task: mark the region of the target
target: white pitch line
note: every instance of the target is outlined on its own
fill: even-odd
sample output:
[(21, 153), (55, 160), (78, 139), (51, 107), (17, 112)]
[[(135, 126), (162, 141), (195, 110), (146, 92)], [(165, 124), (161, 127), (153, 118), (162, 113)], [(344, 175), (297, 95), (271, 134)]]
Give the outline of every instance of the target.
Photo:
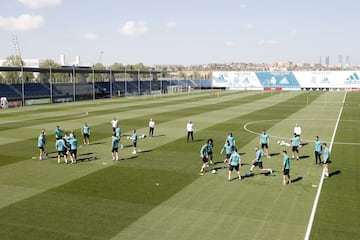
[[(318, 203), (320, 196), (321, 191), (324, 179), (324, 170), (323, 170), (321, 175), (320, 180), (318, 187), (317, 193), (315, 198), (312, 210), (309, 221), (304, 239), (305, 240), (309, 240), (310, 235), (313, 224), (314, 219)], [(340, 109), (336, 124), (334, 129), (330, 144), (329, 149), (331, 153), (331, 151), (332, 147), (340, 119), (342, 114), (343, 108), (345, 101), (347, 93), (346, 91), (342, 102), (342, 106)]]
[[(243, 127), (245, 131), (257, 135), (261, 136), (261, 132), (256, 132), (249, 129), (248, 126), (254, 124), (265, 122), (269, 122), (288, 121), (293, 121), (293, 119), (274, 119), (272, 120), (262, 120), (245, 123)], [(360, 145), (360, 143), (356, 142), (333, 142), (334, 144), (341, 145)], [(300, 121), (333, 121), (338, 119), (300, 119)], [(282, 136), (270, 135), (271, 138), (279, 139), (284, 140), (292, 140), (292, 138)], [(360, 122), (357, 120), (342, 120), (342, 122)], [(301, 140), (304, 142), (315, 142), (314, 140), (304, 139)]]

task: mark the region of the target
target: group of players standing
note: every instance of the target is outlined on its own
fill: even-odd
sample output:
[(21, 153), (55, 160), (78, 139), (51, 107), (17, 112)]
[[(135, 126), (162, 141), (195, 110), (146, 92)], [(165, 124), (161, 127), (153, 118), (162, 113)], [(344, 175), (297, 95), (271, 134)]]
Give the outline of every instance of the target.
[[(71, 163), (75, 164), (77, 161), (77, 157), (78, 141), (75, 134), (73, 130), (69, 133), (65, 132), (57, 125), (54, 132), (56, 141), (55, 143), (55, 147), (57, 151), (57, 160), (59, 165), (61, 162), (61, 157), (63, 157), (66, 164), (68, 163), (68, 156), (70, 159)], [(38, 143), (37, 145), (39, 149), (39, 159), (41, 160), (46, 159), (48, 154), (46, 153), (45, 148), (47, 142), (45, 129), (42, 129), (38, 138)], [(90, 144), (90, 127), (86, 122), (81, 129), (81, 133), (84, 139), (84, 145)]]
[[(76, 163), (77, 156), (78, 142), (75, 134), (73, 130), (69, 134), (63, 130), (57, 125), (54, 132), (56, 141), (55, 143), (55, 147), (57, 151), (57, 156), (58, 164), (62, 163), (61, 162), (61, 158), (63, 157), (65, 163), (69, 163), (68, 158), (69, 156), (71, 163)], [(121, 142), (121, 129), (119, 126), (119, 122), (115, 116), (111, 122), (112, 128), (113, 133), (111, 139), (111, 147), (112, 161), (119, 161), (119, 154), (118, 152), (119, 146), (122, 150), (123, 146)], [(46, 159), (48, 155), (45, 150), (45, 148), (47, 141), (45, 129), (41, 129), (38, 139), (37, 146), (39, 150), (39, 160)], [(81, 129), (81, 133), (83, 137), (84, 141), (84, 145), (90, 145), (90, 126), (85, 122)], [(139, 137), (135, 129), (134, 129), (131, 137), (127, 137), (132, 141), (132, 154), (137, 154), (137, 143)], [(153, 136), (154, 132), (155, 123), (151, 118), (149, 124), (149, 136)]]
[[(224, 164), (228, 164), (228, 181), (232, 180), (231, 176), (231, 172), (236, 169), (237, 173), (237, 178), (242, 179), (240, 172), (241, 164), (241, 158), (235, 143), (235, 138), (232, 133), (229, 133), (225, 140), (225, 143), (222, 148), (219, 154), (223, 154), (224, 150), (226, 155), (223, 161)], [(253, 171), (255, 167), (259, 167), (260, 171), (264, 173), (268, 173), (272, 174), (272, 168), (266, 169), (264, 168), (262, 158), (265, 154), (269, 159), (268, 148), (269, 137), (267, 134), (265, 130), (264, 130), (260, 137), (261, 149), (257, 145), (255, 148), (256, 158), (252, 162), (250, 170), (246, 175), (249, 176), (253, 175)], [(202, 166), (200, 170), (200, 175), (204, 175), (205, 169), (207, 167), (209, 167), (209, 164), (213, 164), (213, 154), (212, 149), (213, 151), (214, 144), (212, 139), (208, 139), (208, 141), (201, 147), (200, 154), (203, 162)]]
[[(242, 179), (240, 172), (241, 165), (241, 158), (236, 146), (234, 137), (231, 132), (225, 139), (225, 143), (221, 150), (220, 154), (222, 154), (225, 150), (226, 156), (223, 162), (224, 164), (228, 164), (228, 181), (232, 180), (231, 174), (233, 170), (237, 170), (237, 178)], [(261, 173), (268, 174), (272, 174), (273, 172), (272, 168), (265, 169), (263, 166), (263, 155), (270, 159), (269, 148), (269, 136), (264, 129), (261, 134), (259, 143), (262, 147), (256, 146), (255, 149), (255, 159), (252, 160), (250, 169), (246, 176), (253, 176), (253, 172), (256, 167), (258, 167)], [(315, 164), (318, 165), (322, 164), (324, 168), (324, 176), (325, 178), (329, 177), (328, 166), (330, 162), (330, 151), (326, 143), (321, 142), (318, 136), (316, 136), (315, 145)], [(200, 154), (203, 163), (200, 170), (200, 175), (204, 175), (206, 166), (207, 167), (213, 163), (213, 153), (214, 143), (212, 139), (208, 139), (208, 141), (201, 147)], [(294, 129), (294, 136), (291, 141), (292, 160), (296, 158), (299, 161), (299, 150), (302, 146), (300, 141), (301, 129), (297, 123)], [(290, 174), (290, 158), (286, 150), (282, 150), (283, 159), (282, 164), (282, 182), (284, 186), (291, 183)], [(321, 161), (321, 155), (323, 155), (323, 161)], [(211, 170), (215, 173), (217, 170)]]
[[(119, 127), (119, 123), (115, 116), (111, 122), (111, 123), (113, 131), (111, 148), (112, 158), (113, 161), (119, 161), (119, 155), (118, 150), (120, 145), (121, 150), (123, 148), (123, 144), (121, 142), (121, 128)], [(136, 129), (134, 129), (133, 132), (132, 136), (130, 138), (132, 141), (132, 145), (133, 149), (132, 153), (135, 154), (137, 153), (137, 148), (138, 134), (136, 133)]]

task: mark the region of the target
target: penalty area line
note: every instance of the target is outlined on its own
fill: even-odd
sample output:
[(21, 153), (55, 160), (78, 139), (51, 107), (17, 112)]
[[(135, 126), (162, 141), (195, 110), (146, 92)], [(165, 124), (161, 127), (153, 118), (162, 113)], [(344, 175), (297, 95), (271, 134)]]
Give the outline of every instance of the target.
[[(324, 168), (323, 170), (320, 179), (317, 192), (312, 209), (306, 232), (304, 239), (305, 240), (309, 240), (310, 236), (316, 211), (321, 192), (324, 179)], [(346, 91), (343, 99), (342, 104), (342, 105), (340, 109), (336, 123), (331, 140), (329, 148), (330, 151), (330, 153), (332, 148), (337, 130), (340, 120), (342, 114), (343, 108), (345, 101), (347, 93)]]

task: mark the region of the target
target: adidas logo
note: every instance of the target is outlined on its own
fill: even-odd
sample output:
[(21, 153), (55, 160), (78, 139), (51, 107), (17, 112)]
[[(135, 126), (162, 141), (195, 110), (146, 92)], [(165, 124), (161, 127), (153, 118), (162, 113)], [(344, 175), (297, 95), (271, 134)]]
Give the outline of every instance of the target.
[(280, 80), (280, 84), (289, 84), (289, 82), (287, 78), (285, 76), (284, 78)]
[(249, 84), (250, 82), (248, 78), (246, 77), (243, 81), (244, 84)]
[(222, 74), (218, 76), (215, 80), (218, 82), (224, 82), (225, 80), (224, 74), (223, 76)]
[(328, 78), (327, 77), (325, 78), (324, 79), (319, 82), (325, 84), (330, 84), (330, 82)]
[(360, 84), (360, 79), (357, 73), (355, 72), (347, 78), (344, 82), (344, 84)]

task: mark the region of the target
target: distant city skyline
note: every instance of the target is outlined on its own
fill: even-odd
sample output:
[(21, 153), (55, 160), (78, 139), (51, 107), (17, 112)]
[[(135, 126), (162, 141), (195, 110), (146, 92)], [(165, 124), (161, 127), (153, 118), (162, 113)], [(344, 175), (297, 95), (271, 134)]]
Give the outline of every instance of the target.
[(237, 62), (270, 63), (291, 61), (295, 63), (319, 63), (326, 64), (326, 60), (333, 65), (340, 64), (360, 65), (360, 31), (355, 17), (360, 9), (360, 2), (351, 0), (335, 1), (320, 0), (316, 1), (305, 0), (301, 1), (276, 0), (270, 1), (260, 0), (246, 1), (238, 0), (213, 1), (199, 0), (195, 1), (181, 0), (125, 1), (105, 0), (101, 1), (39, 0), (3, 0), (0, 12), (0, 59), (4, 59), (17, 52), (13, 39), (16, 35), (19, 50), (23, 59), (51, 59), (60, 63), (60, 56), (64, 55), (66, 64), (74, 64), (78, 55), (81, 64), (90, 65), (99, 62), (108, 65), (117, 62), (124, 64), (133, 64), (142, 63), (147, 66), (160, 65), (188, 65)]

